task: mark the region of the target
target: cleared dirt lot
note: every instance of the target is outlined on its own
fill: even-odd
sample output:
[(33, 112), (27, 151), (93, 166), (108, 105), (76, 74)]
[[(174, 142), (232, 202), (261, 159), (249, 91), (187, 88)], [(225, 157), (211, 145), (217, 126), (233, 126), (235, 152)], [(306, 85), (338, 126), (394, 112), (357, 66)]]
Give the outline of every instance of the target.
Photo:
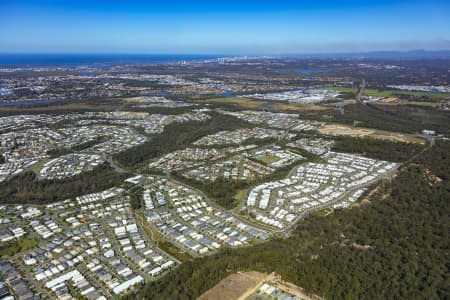
[(222, 280), (215, 286), (206, 292), (197, 299), (199, 300), (225, 300), (240, 299), (244, 299), (252, 293), (269, 275), (257, 272), (250, 271), (252, 272), (238, 273), (232, 274), (228, 276)]
[(392, 132), (373, 129), (353, 127), (344, 125), (336, 124), (328, 124), (323, 126), (318, 130), (321, 134), (337, 136), (343, 136), (360, 137), (364, 138), (367, 137), (386, 140), (402, 142), (411, 143), (425, 144), (425, 140), (416, 136), (405, 134)]
[(248, 272), (240, 272), (230, 275), (221, 281), (215, 286), (200, 296), (197, 300), (244, 300), (253, 295), (265, 281), (276, 287), (294, 295), (301, 299), (308, 300), (323, 300), (320, 297), (306, 294), (300, 287), (290, 283), (282, 281), (276, 273), (266, 274), (253, 271)]

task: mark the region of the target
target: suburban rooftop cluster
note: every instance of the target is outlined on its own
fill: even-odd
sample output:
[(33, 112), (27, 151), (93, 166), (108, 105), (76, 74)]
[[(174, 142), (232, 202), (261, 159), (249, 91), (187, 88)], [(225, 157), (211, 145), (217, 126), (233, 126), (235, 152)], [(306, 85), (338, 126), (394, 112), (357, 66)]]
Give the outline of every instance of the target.
[(248, 140), (249, 139), (263, 140), (264, 139), (289, 139), (296, 134), (290, 134), (285, 131), (272, 129), (258, 128), (247, 129), (249, 128), (239, 129), (233, 131), (221, 131), (214, 134), (203, 137), (192, 144), (199, 146), (223, 145), (230, 144), (235, 144), (239, 145)]
[(359, 193), (359, 189), (364, 188), (395, 170), (396, 164), (343, 153), (327, 152), (321, 156), (327, 162), (323, 163), (315, 163), (309, 162), (298, 166), (291, 175), (284, 179), (261, 184), (253, 188), (248, 195), (246, 202), (246, 206), (249, 215), (259, 222), (280, 229), (284, 229), (291, 225), (306, 212), (324, 207), (337, 202), (347, 202), (350, 196)]
[[(22, 220), (27, 219), (28, 238), (36, 240), (36, 246), (13, 257), (12, 264), (26, 274), (26, 285), (43, 296), (52, 296), (62, 299), (83, 296), (89, 299), (111, 299), (122, 294), (145, 279), (156, 278), (167, 270), (172, 268), (179, 262), (154, 245), (131, 212), (129, 201), (124, 189), (113, 188), (103, 192), (81, 196), (74, 200), (68, 200), (46, 205), (45, 210), (30, 216), (24, 216), (12, 208), (10, 213), (19, 216), (16, 222), (24, 224)], [(10, 285), (16, 295), (21, 293), (14, 285)], [(75, 286), (74, 291), (68, 286)], [(25, 207), (18, 210), (23, 212)], [(7, 212), (7, 206), (3, 210)]]
[(341, 93), (331, 90), (319, 89), (300, 89), (298, 90), (289, 91), (274, 93), (267, 93), (263, 94), (259, 93), (246, 95), (245, 97), (268, 100), (277, 101), (287, 101), (293, 103), (303, 104), (314, 103), (318, 103), (322, 102), (336, 99)]
[(261, 111), (244, 111), (236, 112), (224, 111), (222, 110), (219, 112), (229, 115), (242, 119), (251, 123), (258, 124), (264, 124), (274, 128), (287, 129), (291, 131), (306, 131), (315, 130), (321, 126), (322, 122), (303, 120), (299, 118), (298, 114), (278, 113), (267, 112)]
[(257, 228), (216, 206), (198, 192), (188, 187), (163, 177), (142, 177), (138, 183), (144, 187), (145, 211), (148, 222), (165, 237), (181, 249), (194, 255), (200, 255), (215, 251), (223, 246), (240, 246), (252, 243), (257, 240), (264, 240), (270, 237), (268, 232)]
[(40, 179), (61, 179), (74, 176), (79, 174), (83, 172), (90, 171), (104, 162), (104, 160), (101, 155), (92, 155), (80, 153), (73, 153), (71, 154), (63, 155), (44, 164), (38, 175)]
[[(76, 175), (82, 172), (91, 170), (102, 163), (107, 157), (143, 143), (147, 140), (146, 136), (137, 131), (135, 127), (140, 127), (148, 134), (160, 133), (166, 125), (174, 122), (203, 121), (208, 120), (211, 116), (201, 111), (196, 111), (177, 115), (164, 115), (130, 112), (88, 112), (81, 114), (62, 114), (51, 117), (47, 115), (22, 115), (0, 118), (3, 131), (0, 135), (0, 152), (4, 162), (0, 164), (0, 181), (3, 181), (9, 177), (20, 173), (41, 161), (45, 162), (39, 173), (40, 178), (51, 179), (59, 179)], [(60, 149), (66, 149), (69, 153), (60, 157), (55, 158), (53, 152)], [(66, 122), (74, 123), (68, 126)]]
[(141, 97), (138, 97), (129, 99), (128, 101), (140, 103), (135, 105), (135, 107), (141, 108), (162, 107), (169, 108), (188, 107), (193, 106), (196, 104), (188, 103), (187, 103), (183, 101), (178, 101), (158, 96), (145, 96)]
[[(266, 176), (272, 173), (277, 169), (288, 166), (305, 158), (301, 155), (273, 144), (268, 146), (259, 147), (256, 145), (251, 144), (237, 147), (238, 148), (188, 148), (170, 153), (150, 163), (149, 167), (161, 170), (167, 172), (179, 171), (182, 176), (199, 180), (214, 181), (218, 178), (234, 180), (249, 180)], [(220, 139), (217, 146), (227, 145), (230, 141)], [(291, 135), (286, 135), (285, 138), (291, 138)], [(206, 141), (211, 141), (209, 135)]]
[[(0, 292), (25, 299), (58, 298), (117, 299), (141, 284), (159, 278), (188, 258), (212, 254), (226, 247), (240, 247), (263, 242), (271, 237), (288, 234), (295, 224), (309, 212), (326, 207), (341, 209), (360, 198), (369, 185), (389, 175), (397, 168), (397, 164), (332, 151), (333, 141), (326, 137), (308, 137), (323, 123), (301, 120), (296, 114), (274, 113), (259, 111), (241, 111), (235, 112), (216, 110), (216, 112), (248, 121), (247, 128), (219, 131), (193, 140), (185, 147), (161, 155), (119, 179), (118, 183), (89, 192), (77, 193), (65, 200), (43, 205), (1, 205), (0, 210), (0, 244), (5, 245), (18, 244), (21, 250), (8, 256), (7, 260), (0, 264), (1, 273)], [(166, 126), (175, 122), (208, 121), (215, 115), (209, 111), (193, 109), (186, 113), (167, 115), (125, 111), (46, 115), (22, 115), (5, 118), (0, 136), (0, 148), (4, 162), (0, 166), (1, 181), (26, 170), (35, 172), (40, 183), (46, 184), (52, 180), (62, 181), (94, 171), (104, 164), (108, 164), (122, 174), (128, 173), (113, 161), (113, 155), (144, 143), (165, 130)], [(241, 194), (241, 203), (233, 210), (224, 209), (207, 196), (206, 192), (195, 184), (220, 184), (221, 180), (248, 184)], [(258, 293), (269, 297), (282, 294), (265, 285)], [(146, 102), (166, 101), (152, 98)]]

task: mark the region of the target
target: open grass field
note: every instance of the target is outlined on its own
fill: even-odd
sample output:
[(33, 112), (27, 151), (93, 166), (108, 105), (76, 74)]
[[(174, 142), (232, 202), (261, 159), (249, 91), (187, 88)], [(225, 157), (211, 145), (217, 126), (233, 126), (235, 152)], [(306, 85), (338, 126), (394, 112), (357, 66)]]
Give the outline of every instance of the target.
[(322, 105), (312, 104), (304, 104), (284, 103), (278, 103), (273, 105), (272, 110), (276, 111), (295, 112), (311, 110), (319, 111), (328, 110), (331, 108)]
[(46, 158), (44, 159), (43, 159), (31, 167), (31, 171), (32, 171), (37, 174), (39, 173), (39, 172), (46, 163), (51, 160), (50, 158)]
[(318, 131), (322, 134), (336, 136), (346, 136), (362, 138), (372, 138), (393, 141), (410, 143), (425, 144), (426, 142), (425, 140), (416, 136), (408, 134), (398, 133), (381, 130), (366, 128), (361, 128), (338, 124), (328, 124), (321, 127)]
[(243, 108), (254, 109), (261, 109), (266, 105), (270, 105), (270, 103), (266, 101), (252, 99), (250, 98), (237, 97), (234, 97), (230, 98), (225, 98), (211, 99), (213, 102), (227, 104), (233, 104)]
[(276, 156), (269, 154), (267, 154), (260, 158), (259, 159), (260, 161), (267, 165), (269, 165), (280, 160), (280, 158)]
[(256, 100), (240, 97), (232, 97), (228, 98), (216, 98), (208, 99), (194, 100), (194, 102), (201, 103), (210, 103), (225, 104), (229, 104), (237, 106), (241, 108), (248, 109), (261, 109), (265, 103), (268, 103), (266, 101)]
[(243, 189), (238, 190), (234, 197), (237, 201), (239, 201), (240, 204), (245, 198), (249, 189), (247, 188), (245, 188)]
[(229, 98), (217, 98), (209, 99), (193, 100), (194, 102), (201, 103), (214, 103), (219, 104), (234, 105), (240, 108), (245, 109), (267, 109), (271, 111), (281, 111), (292, 112), (310, 110), (326, 110), (330, 109), (329, 107), (313, 104), (298, 104), (283, 102), (278, 102), (261, 100), (242, 97), (231, 97)]
[[(368, 96), (392, 97), (399, 96), (412, 96), (418, 98), (426, 97), (435, 100), (444, 100), (450, 97), (450, 93), (439, 93), (425, 92), (413, 91), (391, 90), (385, 90), (365, 89), (364, 94)], [(334, 90), (345, 93), (355, 93), (356, 95), (357, 90), (356, 88), (340, 87), (327, 87), (327, 89)]]

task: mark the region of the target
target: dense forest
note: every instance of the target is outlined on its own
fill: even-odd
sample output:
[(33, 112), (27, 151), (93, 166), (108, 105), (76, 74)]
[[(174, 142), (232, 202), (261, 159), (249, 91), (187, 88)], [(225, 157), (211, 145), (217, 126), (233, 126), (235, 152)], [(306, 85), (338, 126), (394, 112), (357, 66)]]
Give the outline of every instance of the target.
[(0, 203), (21, 203), (44, 204), (66, 199), (72, 197), (104, 190), (105, 189), (122, 184), (128, 174), (118, 174), (115, 170), (105, 163), (91, 171), (87, 172), (62, 180), (38, 180), (36, 174), (32, 171), (25, 171), (8, 179), (0, 184)]
[(143, 191), (143, 188), (139, 186), (135, 186), (129, 190), (128, 191), (128, 195), (130, 199), (130, 205), (133, 210), (136, 210), (142, 208), (142, 200), (141, 195)]
[(423, 128), (420, 129), (430, 129), (435, 130), (439, 133), (443, 133), (450, 134), (450, 129), (448, 125), (450, 124), (450, 111), (446, 110), (437, 109), (432, 107), (427, 106), (407, 105), (379, 105), (373, 104), (370, 106), (379, 112), (379, 113), (393, 116), (395, 118), (400, 118), (408, 120), (410, 122), (414, 122)]
[(211, 113), (212, 118), (203, 122), (193, 121), (182, 123), (173, 123), (166, 126), (163, 132), (150, 138), (147, 142), (138, 146), (126, 150), (114, 156), (114, 160), (123, 166), (134, 167), (147, 161), (173, 151), (184, 148), (204, 136), (225, 130), (236, 130), (234, 129), (253, 127), (253, 125), (249, 123), (231, 116), (215, 113)]
[(251, 183), (249, 181), (239, 180), (228, 180), (221, 177), (212, 182), (206, 181), (201, 181), (193, 179), (187, 178), (180, 174), (175, 172), (174, 171), (171, 175), (173, 178), (188, 185), (200, 190), (205, 193), (207, 197), (214, 201), (226, 209), (230, 209), (236, 206), (239, 202), (234, 198), (239, 189), (244, 189), (249, 187)]
[(317, 213), (305, 218), (288, 239), (276, 239), (249, 247), (237, 249), (226, 249), (209, 257), (197, 258), (182, 265), (157, 281), (148, 283), (134, 294), (128, 295), (125, 299), (194, 299), (229, 274), (239, 270), (276, 271), (285, 279), (301, 286), (309, 292), (323, 296), (327, 299), (450, 299), (449, 269), (450, 225), (450, 158), (450, 142), (438, 142), (402, 169), (394, 179), (383, 182), (364, 204), (348, 209), (340, 210), (328, 215)]

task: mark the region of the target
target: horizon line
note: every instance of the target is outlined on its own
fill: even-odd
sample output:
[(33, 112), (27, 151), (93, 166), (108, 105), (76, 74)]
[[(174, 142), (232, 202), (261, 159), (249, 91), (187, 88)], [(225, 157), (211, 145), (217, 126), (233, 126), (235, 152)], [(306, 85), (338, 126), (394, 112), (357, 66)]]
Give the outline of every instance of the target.
[(0, 55), (24, 55), (33, 54), (50, 55), (73, 54), (102, 55), (174, 55), (196, 55), (215, 56), (219, 55), (230, 56), (254, 56), (258, 57), (271, 56), (284, 56), (307, 55), (342, 54), (359, 54), (382, 53), (404, 53), (427, 52), (450, 52), (450, 48), (442, 49), (419, 49), (401, 50), (390, 49), (380, 50), (354, 51), (329, 51), (319, 52), (321, 51), (313, 52), (298, 52), (276, 53), (238, 53), (202, 52), (124, 52), (110, 52), (80, 51), (68, 52), (64, 51), (58, 52), (35, 51), (37, 52), (19, 51), (12, 52), (10, 51), (0, 51)]

